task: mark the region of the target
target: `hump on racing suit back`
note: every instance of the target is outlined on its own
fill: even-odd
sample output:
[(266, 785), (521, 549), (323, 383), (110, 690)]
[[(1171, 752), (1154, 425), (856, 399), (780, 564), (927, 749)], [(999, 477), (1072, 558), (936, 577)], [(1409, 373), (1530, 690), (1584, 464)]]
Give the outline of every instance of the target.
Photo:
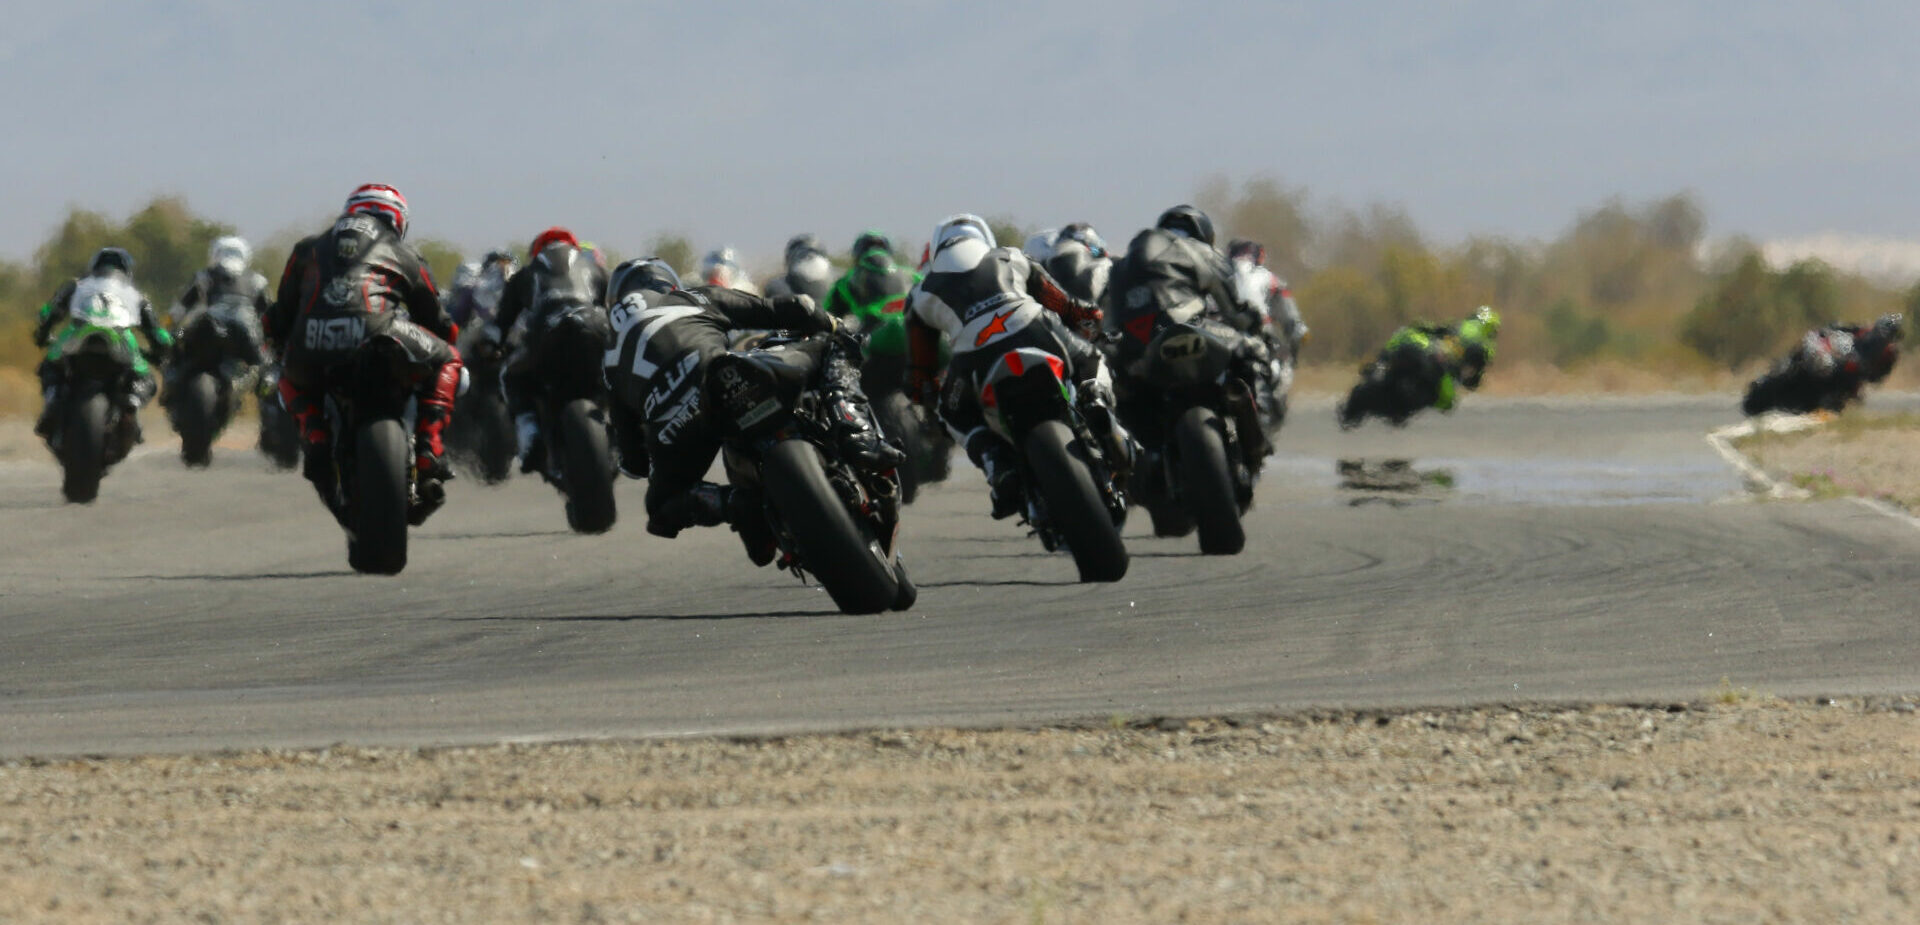
[(1133, 238), (1123, 259), (1113, 268), (1110, 278), (1110, 323), (1121, 325), (1143, 316), (1159, 314), (1176, 323), (1188, 322), (1209, 309), (1206, 293), (1211, 281), (1200, 279), (1203, 273), (1221, 270), (1224, 260), (1209, 246), (1158, 228), (1145, 229)]
[[(396, 245), (398, 240), (379, 220), (364, 212), (344, 214), (319, 243), (299, 285), (299, 317), (286, 345), (288, 364), (331, 365), (341, 362), (371, 336), (388, 333), (395, 320), (405, 320), (408, 260)], [(433, 344), (417, 344), (412, 341), (432, 336), (402, 325), (396, 338), (418, 360), (434, 352)]]

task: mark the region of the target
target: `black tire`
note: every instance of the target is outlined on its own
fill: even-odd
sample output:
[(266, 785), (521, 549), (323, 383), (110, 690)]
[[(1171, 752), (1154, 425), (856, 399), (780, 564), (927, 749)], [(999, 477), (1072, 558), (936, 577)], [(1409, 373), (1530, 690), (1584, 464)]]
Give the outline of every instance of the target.
[(598, 409), (590, 399), (576, 399), (562, 408), (560, 425), (563, 450), (561, 464), (567, 495), (566, 510), (569, 527), (580, 533), (604, 533), (612, 527), (617, 517), (613, 489), (614, 474), (607, 429), (598, 416)]
[(1184, 537), (1189, 535), (1195, 530), (1195, 523), (1191, 513), (1163, 494), (1141, 498), (1141, 504), (1148, 512), (1155, 537)]
[(90, 503), (96, 499), (101, 479), (104, 473), (110, 398), (105, 394), (96, 392), (74, 403), (68, 411), (67, 419), (60, 435), (63, 472), (62, 493), (70, 503)]
[(290, 414), (280, 404), (277, 395), (259, 398), (259, 413), (260, 425), (259, 448), (279, 470), (291, 470), (301, 463), (301, 451), (297, 425)]
[(874, 405), (875, 416), (884, 436), (902, 450), (908, 461), (897, 469), (902, 495), (902, 503), (913, 503), (932, 463), (933, 450), (920, 426), (911, 401), (904, 393), (895, 391), (884, 396)]
[(518, 449), (516, 428), (503, 398), (495, 394), (486, 394), (474, 403), (474, 414), (471, 421), (473, 469), (484, 484), (497, 485), (513, 476)]
[(1742, 410), (1745, 415), (1751, 417), (1773, 410), (1784, 402), (1787, 378), (1784, 374), (1769, 374), (1756, 379), (1749, 387), (1743, 399)]
[(896, 556), (894, 562), (897, 585), (896, 595), (889, 609), (895, 611), (904, 611), (910, 609), (917, 602), (918, 588), (909, 575), (903, 560)]
[(1058, 421), (1043, 421), (1028, 432), (1023, 441), (1028, 463), (1053, 528), (1064, 537), (1083, 582), (1113, 582), (1125, 577), (1130, 559), (1121, 536), (1095, 482), (1084, 449), (1078, 445), (1070, 428)]
[(407, 563), (409, 496), (409, 440), (401, 422), (392, 418), (379, 418), (360, 424), (356, 440), (355, 480), (351, 516), (353, 535), (349, 542), (349, 563), (356, 571), (389, 575), (401, 573)]
[(848, 512), (827, 478), (815, 446), (802, 440), (786, 440), (769, 449), (762, 464), (762, 479), (767, 498), (794, 539), (802, 566), (817, 579), (844, 613), (873, 615), (893, 607), (899, 593), (896, 567), (878, 539)]
[(1209, 555), (1233, 555), (1243, 550), (1245, 539), (1232, 473), (1227, 458), (1221, 421), (1210, 408), (1197, 407), (1188, 409), (1176, 423), (1174, 437), (1179, 450), (1178, 477), (1183, 499), (1197, 526), (1201, 551)]
[(181, 437), (181, 456), (185, 465), (191, 468), (202, 468), (210, 465), (212, 444), (220, 428), (219, 411), (219, 382), (211, 372), (200, 372), (185, 379), (180, 386), (180, 394), (173, 397), (171, 404), (175, 427)]

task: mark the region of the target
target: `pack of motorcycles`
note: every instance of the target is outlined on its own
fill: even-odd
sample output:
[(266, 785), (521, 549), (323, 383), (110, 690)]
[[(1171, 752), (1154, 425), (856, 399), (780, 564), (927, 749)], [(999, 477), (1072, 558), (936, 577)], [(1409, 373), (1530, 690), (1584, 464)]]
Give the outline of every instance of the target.
[[(1163, 442), (1142, 452), (1112, 445), (1104, 405), (1081, 401), (1057, 360), (1010, 351), (980, 383), (991, 427), (1021, 451), (1027, 506), (1020, 519), (1047, 550), (1068, 550), (1083, 581), (1117, 581), (1126, 574), (1129, 556), (1119, 533), (1130, 505), (1147, 507), (1156, 536), (1194, 535), (1207, 554), (1237, 554), (1245, 544), (1240, 519), (1251, 506), (1261, 457), (1284, 413), (1288, 375), (1274, 377), (1280, 394), (1255, 397), (1228, 370), (1228, 349), (1203, 318), (1166, 328), (1147, 349), (1147, 379), (1164, 390), (1153, 428)], [(910, 459), (892, 472), (873, 472), (843, 454), (816, 383), (782, 373), (779, 335), (746, 339), (710, 373), (707, 410), (723, 429), (729, 478), (761, 486), (778, 565), (805, 580), (810, 573), (848, 614), (909, 608), (918, 596), (898, 549), (900, 515), (912, 488), (946, 478), (953, 442), (941, 424), (895, 389), (870, 397), (882, 427)], [(413, 484), (404, 368), (381, 376), (382, 353), (372, 344), (358, 394), (331, 397), (339, 448), (350, 561), (360, 571), (391, 574), (404, 569), (407, 527), (418, 525), (439, 499), (420, 499)], [(281, 469), (299, 465), (298, 437), (273, 388), (274, 367), (250, 368), (230, 348), (236, 326), (259, 323), (245, 311), (212, 306), (183, 321), (162, 397), (188, 467), (208, 466), (214, 443), (249, 390), (258, 396), (259, 448)], [(546, 444), (535, 469), (566, 498), (568, 524), (579, 533), (605, 532), (615, 521), (612, 487), (617, 467), (606, 428), (604, 387), (591, 376), (553, 382), (541, 411)], [(1748, 388), (1745, 412), (1838, 410), (1890, 371), (1898, 353), (1898, 318), (1891, 328), (1817, 331)], [(92, 501), (101, 475), (132, 448), (132, 422), (112, 392), (133, 378), (122, 357), (83, 346), (68, 353), (69, 406), (51, 443), (67, 472), (63, 488), (71, 501)], [(511, 475), (517, 440), (498, 387), (498, 355), (468, 352), (473, 387), (462, 395), (448, 449), (470, 474), (491, 485)], [(1396, 370), (1377, 362), (1363, 368), (1361, 386), (1397, 395), (1420, 391), (1393, 387)], [(1381, 406), (1368, 411), (1398, 425), (1420, 409)], [(580, 366), (597, 370), (596, 344), (585, 344)], [(1241, 433), (1253, 419), (1264, 435)]]

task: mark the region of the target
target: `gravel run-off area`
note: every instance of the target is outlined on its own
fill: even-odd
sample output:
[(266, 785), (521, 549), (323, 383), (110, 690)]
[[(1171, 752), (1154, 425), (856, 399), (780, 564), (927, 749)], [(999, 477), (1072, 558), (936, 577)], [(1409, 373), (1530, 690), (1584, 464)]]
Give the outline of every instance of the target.
[(1104, 722), (1078, 727), (982, 731), (895, 731), (769, 739), (596, 742), (416, 750), (261, 751), (199, 756), (14, 761), (0, 766), (0, 921), (659, 922), (663, 921), (1304, 922), (1915, 922), (1920, 909), (1920, 717), (1904, 698), (1784, 701), (1725, 683), (1690, 704), (1550, 706)]

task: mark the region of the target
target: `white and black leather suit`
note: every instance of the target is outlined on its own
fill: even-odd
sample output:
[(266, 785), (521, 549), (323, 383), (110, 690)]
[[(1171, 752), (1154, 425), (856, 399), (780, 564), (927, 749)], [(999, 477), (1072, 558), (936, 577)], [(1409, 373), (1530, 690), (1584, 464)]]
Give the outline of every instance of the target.
[(721, 447), (720, 434), (704, 412), (704, 381), (708, 362), (729, 350), (729, 334), (738, 330), (775, 329), (804, 334), (833, 330), (835, 322), (808, 298), (787, 295), (770, 299), (726, 287), (700, 286), (663, 293), (646, 289), (623, 294), (609, 312), (614, 342), (605, 359), (616, 435), (621, 442), (622, 467), (633, 473), (635, 457), (647, 459), (649, 484), (646, 496), (649, 532), (670, 537), (693, 525), (713, 525), (692, 496), (696, 489), (714, 487), (703, 481)]
[(252, 366), (265, 363), (262, 326), (272, 302), (269, 283), (263, 274), (249, 270), (236, 275), (217, 265), (201, 269), (176, 303), (171, 316), (176, 332), (184, 334), (192, 324), (197, 311), (222, 303), (243, 303), (249, 307), (252, 316), (236, 328), (229, 328), (231, 355)]

